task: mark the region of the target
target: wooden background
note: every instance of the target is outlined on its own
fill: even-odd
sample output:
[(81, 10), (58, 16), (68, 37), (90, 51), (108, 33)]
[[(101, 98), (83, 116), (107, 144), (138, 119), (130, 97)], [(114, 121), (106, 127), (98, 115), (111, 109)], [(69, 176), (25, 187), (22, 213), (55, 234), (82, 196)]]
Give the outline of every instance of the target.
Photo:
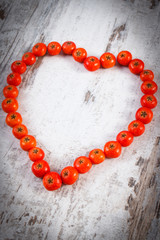
[[(101, 164), (93, 167), (89, 173), (80, 176), (78, 181), (72, 186), (63, 186), (60, 190), (53, 192), (48, 192), (43, 188), (41, 180), (34, 177), (31, 171), (31, 164), (26, 153), (20, 149), (18, 140), (13, 137), (10, 128), (5, 125), (5, 113), (0, 112), (0, 190), (1, 204), (0, 209), (1, 239), (6, 240), (16, 239), (21, 240), (35, 240), (39, 239), (50, 240), (60, 239), (65, 240), (106, 240), (129, 239), (142, 240), (147, 239), (160, 240), (160, 234), (160, 113), (159, 105), (154, 111), (154, 118), (151, 124), (147, 125), (145, 135), (135, 139), (132, 145), (123, 151), (122, 155), (118, 159), (105, 161)], [(81, 155), (87, 155), (91, 149), (98, 147), (103, 148), (106, 141), (114, 140), (118, 132), (127, 128), (129, 122), (134, 119), (136, 109), (140, 107), (140, 98), (142, 94), (140, 90), (141, 81), (138, 76), (132, 75), (127, 68), (117, 66), (107, 70), (101, 69), (93, 73), (86, 71), (82, 64), (78, 64), (69, 56), (61, 55), (54, 57), (47, 56), (43, 58), (39, 58), (35, 65), (28, 69), (23, 78), (18, 99), (20, 104), (19, 111), (22, 115), (24, 124), (28, 127), (30, 133), (36, 137), (39, 146), (43, 148), (46, 154), (46, 159), (50, 164), (52, 170), (60, 172), (62, 168), (73, 163), (74, 159)], [(29, 0), (0, 0), (0, 55), (1, 59), (0, 78), (1, 99), (3, 99), (2, 90), (6, 83), (6, 77), (10, 72), (10, 66), (13, 61), (20, 59), (23, 53), (30, 50), (35, 43), (43, 41), (47, 44), (53, 40), (62, 43), (67, 40), (75, 41), (78, 47), (84, 47), (90, 55), (101, 56), (105, 51), (109, 51), (116, 55), (119, 51), (127, 49), (132, 52), (134, 58), (141, 58), (145, 63), (146, 68), (154, 70), (155, 80), (159, 85), (160, 69), (159, 65), (160, 57), (160, 10), (159, 1), (155, 0), (98, 0), (87, 0), (83, 1), (73, 0)], [(156, 95), (158, 99), (159, 90)]]

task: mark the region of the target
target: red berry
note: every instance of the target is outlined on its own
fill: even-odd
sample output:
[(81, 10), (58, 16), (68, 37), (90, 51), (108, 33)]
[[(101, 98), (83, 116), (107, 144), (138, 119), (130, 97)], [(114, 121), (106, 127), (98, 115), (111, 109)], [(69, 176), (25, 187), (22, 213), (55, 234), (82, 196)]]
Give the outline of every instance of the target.
[(46, 174), (50, 172), (50, 168), (48, 163), (46, 161), (42, 160), (38, 160), (32, 164), (32, 171), (35, 176), (41, 178)]
[(22, 61), (27, 65), (32, 65), (36, 62), (36, 58), (34, 54), (30, 52), (26, 52), (22, 57)]
[(46, 54), (47, 48), (45, 44), (43, 43), (38, 43), (34, 45), (32, 49), (32, 53), (36, 56), (38, 57), (43, 56)]
[(119, 64), (124, 66), (128, 66), (128, 65), (132, 59), (132, 54), (128, 51), (122, 51), (118, 54), (117, 59), (117, 60)]
[(58, 55), (61, 51), (61, 45), (57, 42), (51, 42), (47, 45), (49, 46), (47, 47), (49, 55)]
[(28, 151), (32, 148), (36, 146), (36, 140), (33, 136), (29, 135), (27, 135), (23, 137), (20, 139), (20, 144), (21, 148), (25, 151)]
[(93, 164), (98, 164), (104, 161), (105, 160), (105, 156), (104, 152), (100, 149), (93, 149), (89, 154), (89, 158)]
[(45, 174), (43, 178), (43, 184), (45, 188), (49, 191), (51, 191), (56, 190), (60, 188), (62, 184), (62, 182), (61, 178), (58, 173), (54, 172), (50, 172), (46, 174)]
[(130, 145), (133, 141), (133, 137), (132, 133), (131, 133), (128, 131), (122, 131), (117, 135), (117, 139), (116, 137), (117, 141), (122, 145), (120, 146), (126, 147)]
[(115, 56), (111, 53), (108, 52), (103, 54), (102, 55), (100, 58), (100, 61), (103, 68), (110, 68), (114, 66), (116, 64), (116, 60)]
[(93, 56), (89, 56), (91, 57), (87, 57), (84, 61), (84, 64), (85, 68), (89, 71), (95, 71), (99, 69), (100, 67), (100, 62), (98, 58)]
[(142, 81), (149, 81), (147, 80), (152, 81), (154, 78), (154, 73), (150, 70), (144, 70), (140, 73), (140, 77)]
[(78, 177), (78, 172), (75, 168), (71, 166), (68, 166), (64, 168), (61, 172), (61, 177), (64, 184), (66, 184), (71, 185), (77, 181)]
[(146, 80), (148, 81), (144, 81), (141, 86), (141, 91), (145, 94), (152, 94), (152, 95), (157, 92), (158, 87), (156, 83), (154, 81), (150, 81)]
[(76, 46), (74, 42), (70, 41), (67, 41), (63, 43), (62, 48), (63, 52), (68, 55), (72, 55), (73, 52), (76, 48)]
[(134, 59), (130, 61), (129, 66), (130, 71), (134, 74), (139, 74), (143, 71), (144, 67), (144, 62), (142, 60), (138, 59)]
[(136, 119), (140, 121), (145, 124), (147, 124), (151, 122), (153, 117), (153, 113), (150, 109), (145, 107), (142, 107), (138, 109), (136, 113)]
[(17, 124), (19, 125), (15, 125), (12, 130), (13, 135), (18, 139), (20, 139), (28, 134), (28, 131), (26, 126), (22, 124)]
[(92, 164), (89, 158), (88, 158), (84, 156), (80, 156), (82, 157), (78, 157), (74, 162), (74, 166), (77, 171), (82, 174), (87, 172), (91, 169), (92, 165)]
[(4, 87), (3, 91), (3, 95), (7, 98), (17, 98), (19, 92), (16, 86), (12, 85), (8, 85)]
[(16, 112), (18, 108), (18, 103), (16, 99), (14, 98), (7, 98), (3, 100), (2, 103), (2, 108), (4, 112), (8, 113), (12, 112)]
[(121, 144), (119, 142), (115, 141), (110, 141), (106, 143), (104, 147), (104, 151), (106, 158), (116, 158), (120, 156), (121, 152)]
[(128, 131), (130, 132), (135, 136), (139, 136), (143, 134), (145, 130), (145, 126), (141, 121), (135, 120), (131, 122), (128, 126)]
[(10, 112), (12, 113), (8, 113), (6, 117), (6, 124), (11, 127), (13, 128), (15, 125), (23, 123), (22, 122), (22, 117), (20, 113), (16, 112)]
[(13, 85), (16, 86), (20, 85), (21, 81), (21, 77), (19, 73), (13, 73), (15, 72), (11, 73), (10, 73), (7, 78), (7, 82), (9, 85)]
[(85, 49), (83, 48), (78, 48), (74, 50), (72, 54), (73, 57), (75, 61), (80, 62), (80, 63), (84, 62), (85, 58), (86, 60), (87, 54), (87, 53)]
[(40, 148), (38, 147), (33, 147), (35, 148), (31, 148), (29, 151), (29, 156), (30, 160), (34, 162), (38, 160), (43, 160), (45, 155), (44, 151)]
[(11, 66), (12, 73), (13, 72), (17, 72), (15, 73), (23, 74), (26, 70), (27, 68), (25, 63), (19, 60), (18, 60), (14, 62), (13, 62)]
[(155, 96), (153, 95), (143, 95), (141, 99), (141, 105), (144, 107), (150, 108), (151, 109), (156, 107), (157, 105), (157, 100)]

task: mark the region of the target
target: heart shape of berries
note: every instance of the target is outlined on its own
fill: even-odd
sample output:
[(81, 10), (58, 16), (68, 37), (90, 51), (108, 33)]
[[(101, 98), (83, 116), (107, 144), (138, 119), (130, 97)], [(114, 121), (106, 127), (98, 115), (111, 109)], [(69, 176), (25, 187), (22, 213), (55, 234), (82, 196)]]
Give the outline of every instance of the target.
[(128, 66), (131, 73), (140, 75), (140, 78), (143, 82), (141, 86), (141, 90), (144, 94), (140, 100), (142, 107), (137, 110), (135, 117), (136, 119), (129, 123), (128, 130), (121, 131), (117, 136), (115, 141), (110, 141), (106, 143), (103, 150), (97, 148), (90, 151), (89, 156), (79, 156), (74, 162), (73, 166), (67, 166), (62, 170), (60, 175), (56, 172), (52, 172), (48, 163), (44, 160), (45, 154), (41, 148), (37, 147), (37, 143), (35, 137), (28, 134), (28, 129), (22, 122), (22, 118), (21, 114), (17, 112), (18, 106), (17, 98), (19, 92), (17, 87), (22, 83), (21, 75), (26, 71), (27, 67), (34, 64), (37, 58), (45, 55), (47, 51), (50, 56), (58, 55), (62, 49), (63, 54), (72, 55), (76, 62), (83, 63), (85, 68), (89, 71), (96, 71), (101, 67), (105, 69), (114, 67), (116, 63), (116, 58), (111, 52), (103, 53), (99, 60), (96, 56), (87, 57), (87, 51), (83, 48), (76, 48), (75, 42), (67, 41), (62, 46), (57, 42), (50, 42), (47, 47), (44, 43), (38, 43), (34, 45), (31, 52), (24, 53), (21, 60), (13, 62), (11, 66), (12, 73), (8, 74), (7, 81), (8, 85), (4, 87), (3, 92), (5, 98), (2, 103), (2, 109), (7, 113), (6, 120), (7, 125), (11, 127), (13, 135), (20, 140), (20, 145), (23, 150), (28, 152), (30, 160), (33, 161), (32, 167), (32, 171), (35, 176), (39, 178), (43, 178), (43, 185), (47, 190), (51, 191), (61, 188), (62, 183), (71, 185), (77, 181), (79, 174), (83, 174), (87, 172), (91, 169), (93, 164), (99, 164), (107, 158), (116, 158), (120, 156), (123, 147), (127, 147), (132, 143), (134, 138), (143, 134), (145, 130), (145, 125), (151, 122), (153, 115), (152, 108), (156, 107), (157, 103), (157, 98), (153, 95), (157, 90), (157, 84), (153, 81), (154, 77), (154, 73), (150, 70), (144, 70), (144, 62), (139, 59), (132, 59), (132, 54), (127, 51), (122, 51), (118, 54), (117, 59), (118, 64), (122, 66)]

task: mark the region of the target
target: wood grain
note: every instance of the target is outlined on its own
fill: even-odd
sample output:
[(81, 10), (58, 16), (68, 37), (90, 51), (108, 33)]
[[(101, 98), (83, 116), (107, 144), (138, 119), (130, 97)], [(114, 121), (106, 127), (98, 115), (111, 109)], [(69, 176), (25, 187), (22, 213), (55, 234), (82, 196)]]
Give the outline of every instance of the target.
[[(1, 161), (0, 178), (0, 195), (1, 199), (0, 210), (0, 239), (21, 239), (26, 240), (31, 239), (96, 240), (132, 239), (137, 240), (160, 240), (160, 149), (159, 145), (160, 133), (159, 121), (160, 117), (160, 109), (159, 105), (154, 111), (154, 117), (152, 123), (146, 126), (145, 135), (135, 139), (130, 148), (124, 149), (120, 158), (113, 160), (107, 160), (98, 166), (94, 166), (90, 172), (79, 177), (79, 181), (72, 186), (64, 186), (56, 192), (48, 192), (43, 188), (41, 180), (34, 177), (31, 172), (31, 164), (26, 153), (21, 150), (18, 141), (12, 136), (11, 129), (4, 124), (6, 115), (0, 108), (0, 157)], [(30, 133), (36, 137), (39, 146), (43, 148), (52, 170), (60, 172), (63, 167), (73, 164), (74, 159), (81, 155), (88, 155), (89, 151), (96, 147), (103, 148), (106, 141), (114, 140), (118, 132), (127, 128), (129, 122), (134, 119), (136, 110), (140, 105), (139, 99), (142, 95), (140, 88), (141, 82), (138, 76), (131, 75), (127, 68), (122, 68), (117, 65), (112, 69), (101, 69), (94, 73), (87, 72), (82, 65), (74, 61), (72, 57), (60, 55), (55, 57), (46, 56), (38, 59), (35, 65), (29, 68), (23, 77), (18, 98), (20, 104), (19, 111), (22, 115), (24, 124), (28, 127)], [(46, 1), (8, 0), (0, 0), (0, 42), (0, 77), (0, 96), (3, 100), (2, 88), (6, 85), (6, 77), (10, 72), (10, 64), (15, 60), (20, 59), (23, 53), (31, 50), (32, 46), (37, 42), (43, 41), (47, 44), (53, 40), (62, 43), (67, 40), (75, 41), (78, 47), (85, 47), (89, 55), (100, 57), (105, 51), (109, 51), (116, 55), (121, 50), (126, 49), (132, 52), (134, 58), (141, 58), (145, 63), (145, 67), (153, 70), (155, 74), (155, 81), (159, 85), (160, 72), (159, 68), (160, 18), (160, 8), (158, 0), (117, 0), (113, 1), (105, 0), (96, 1), (50, 0)], [(159, 101), (159, 89), (156, 95)]]

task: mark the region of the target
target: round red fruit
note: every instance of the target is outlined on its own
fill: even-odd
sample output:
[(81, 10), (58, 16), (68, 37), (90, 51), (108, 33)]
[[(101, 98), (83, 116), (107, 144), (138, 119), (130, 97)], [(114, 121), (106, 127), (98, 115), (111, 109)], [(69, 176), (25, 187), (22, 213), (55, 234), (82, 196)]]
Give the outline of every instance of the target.
[(116, 140), (122, 145), (120, 146), (126, 147), (130, 145), (133, 141), (133, 137), (132, 133), (131, 133), (128, 131), (121, 131), (117, 136)]
[(30, 52), (26, 52), (22, 57), (22, 61), (27, 65), (32, 65), (36, 62), (36, 58), (34, 54)]
[(119, 64), (124, 66), (128, 66), (128, 65), (132, 59), (132, 54), (128, 51), (121, 51), (117, 56), (117, 60)]
[(27, 135), (23, 137), (20, 139), (20, 144), (21, 148), (25, 151), (28, 151), (32, 148), (36, 146), (36, 140), (33, 136), (29, 135)]
[(59, 174), (55, 172), (50, 172), (46, 174), (45, 174), (43, 178), (43, 184), (45, 188), (49, 191), (53, 191), (59, 189), (61, 187), (62, 183), (62, 182), (61, 178)]
[(70, 166), (67, 166), (69, 167), (65, 167), (61, 172), (62, 183), (63, 182), (65, 184), (71, 185), (73, 184), (77, 181), (78, 177), (78, 172), (74, 167)]
[(16, 86), (20, 85), (21, 81), (21, 77), (19, 73), (10, 73), (7, 77), (7, 82), (9, 85), (13, 85)]
[(103, 68), (110, 68), (114, 66), (116, 64), (116, 60), (115, 56), (111, 53), (108, 52), (103, 54), (102, 55), (100, 58), (100, 61)]
[(93, 149), (89, 154), (89, 158), (93, 164), (99, 164), (105, 160), (105, 156), (104, 152), (100, 149)]
[(95, 71), (99, 69), (100, 67), (100, 62), (98, 58), (93, 56), (89, 56), (91, 57), (87, 57), (84, 61), (84, 64), (85, 68), (89, 71)]
[(142, 107), (138, 109), (136, 113), (136, 119), (140, 121), (145, 124), (147, 124), (151, 122), (153, 117), (153, 113), (150, 109), (145, 107)]
[(16, 86), (12, 85), (8, 85), (4, 87), (3, 91), (3, 95), (7, 98), (16, 98), (17, 97), (19, 92)]
[(76, 46), (74, 42), (70, 41), (67, 41), (63, 43), (62, 48), (63, 52), (68, 55), (72, 55), (73, 52), (76, 48)]
[(135, 120), (131, 122), (128, 126), (128, 131), (132, 133), (134, 137), (135, 136), (139, 136), (143, 134), (145, 130), (145, 126), (142, 122), (138, 120)]
[(115, 141), (110, 141), (106, 143), (104, 147), (104, 151), (106, 158), (116, 158), (120, 156), (121, 152), (121, 144), (119, 142)]
[(22, 122), (22, 118), (21, 114), (17, 113), (19, 112), (14, 112), (12, 113), (8, 113), (6, 117), (6, 124), (11, 127), (13, 128), (15, 125), (23, 123)]
[(43, 43), (38, 43), (34, 45), (32, 49), (32, 53), (36, 56), (38, 57), (43, 56), (46, 54), (47, 48), (45, 44)]
[(47, 162), (43, 160), (38, 160), (32, 164), (32, 171), (35, 176), (39, 178), (41, 178), (46, 174), (50, 172), (50, 168), (48, 162)]
[(80, 156), (82, 157), (78, 157), (74, 162), (74, 166), (77, 171), (82, 174), (87, 172), (91, 169), (92, 165), (92, 164), (89, 158), (88, 158), (84, 156)]
[(134, 59), (130, 61), (129, 66), (130, 71), (134, 74), (139, 74), (143, 71), (144, 67), (144, 62), (142, 60), (138, 59)]
[(154, 73), (150, 70), (144, 70), (140, 73), (140, 77), (142, 81), (149, 81), (147, 80), (152, 81), (154, 78)]
[(158, 87), (156, 83), (154, 81), (150, 81), (146, 80), (148, 81), (143, 82), (141, 86), (141, 91), (145, 94), (152, 94), (152, 95), (157, 92)]
[(2, 104), (2, 108), (4, 112), (8, 113), (12, 112), (16, 112), (18, 108), (18, 103), (16, 99), (14, 98), (7, 98), (3, 100)]
[(75, 61), (80, 62), (80, 63), (84, 62), (85, 58), (86, 60), (87, 54), (87, 53), (85, 49), (83, 48), (78, 48), (74, 50), (72, 54), (73, 57)]
[(26, 70), (27, 68), (25, 63), (19, 60), (18, 60), (14, 62), (13, 62), (11, 66), (12, 73), (13, 72), (17, 72), (15, 73), (23, 74)]
[(150, 108), (151, 109), (156, 107), (157, 105), (157, 100), (155, 96), (153, 95), (143, 95), (141, 99), (141, 105), (144, 107)]
[(22, 124), (17, 124), (19, 125), (15, 125), (12, 130), (13, 135), (18, 139), (20, 139), (28, 134), (28, 131), (26, 126)]
[(58, 55), (61, 51), (61, 45), (57, 42), (51, 42), (47, 45), (49, 46), (47, 47), (49, 55)]
[(40, 148), (39, 147), (35, 147), (29, 150), (29, 156), (30, 160), (34, 162), (38, 160), (43, 160), (45, 155), (44, 151)]

